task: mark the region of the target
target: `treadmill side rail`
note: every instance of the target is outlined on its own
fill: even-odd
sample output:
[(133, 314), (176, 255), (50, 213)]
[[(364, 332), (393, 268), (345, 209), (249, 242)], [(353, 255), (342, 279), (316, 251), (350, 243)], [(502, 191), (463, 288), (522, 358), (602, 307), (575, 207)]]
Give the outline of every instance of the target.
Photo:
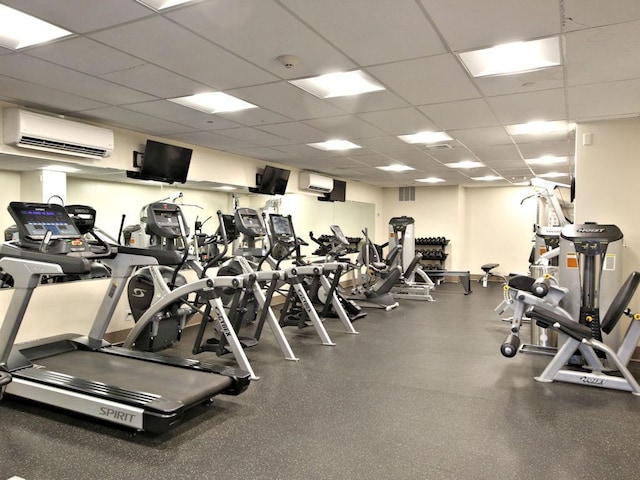
[(49, 385), (45, 385), (27, 379), (19, 378), (14, 375), (13, 381), (6, 387), (5, 394), (13, 395), (60, 408), (72, 411), (139, 430), (145, 429), (143, 417), (144, 409), (122, 404)]

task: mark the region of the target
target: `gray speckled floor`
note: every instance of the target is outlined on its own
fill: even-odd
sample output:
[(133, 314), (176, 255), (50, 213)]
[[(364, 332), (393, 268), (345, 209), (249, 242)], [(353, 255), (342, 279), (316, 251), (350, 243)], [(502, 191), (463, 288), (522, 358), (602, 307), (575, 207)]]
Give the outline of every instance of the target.
[[(370, 311), (368, 317), (355, 323), (360, 335), (347, 335), (336, 319), (325, 323), (337, 347), (321, 346), (311, 330), (286, 329), (292, 347), (301, 360), (296, 363), (283, 360), (267, 329), (262, 344), (247, 353), (260, 379), (239, 397), (217, 397), (213, 405), (196, 410), (173, 431), (159, 436), (139, 434), (5, 399), (0, 405), (0, 480), (16, 475), (28, 480), (85, 479), (343, 479), (628, 479), (640, 476), (640, 458), (637, 454), (640, 398), (624, 393), (563, 384), (539, 384), (532, 379), (545, 365), (548, 357), (525, 354), (505, 360), (498, 349), (506, 334), (507, 324), (499, 321), (493, 311), (502, 296), (500, 284), (484, 289), (474, 283), (472, 296), (463, 296), (459, 285), (442, 285), (434, 293), (436, 303), (405, 302), (394, 312)], [(180, 348), (190, 351), (189, 341)], [(220, 360), (208, 353), (204, 358)]]

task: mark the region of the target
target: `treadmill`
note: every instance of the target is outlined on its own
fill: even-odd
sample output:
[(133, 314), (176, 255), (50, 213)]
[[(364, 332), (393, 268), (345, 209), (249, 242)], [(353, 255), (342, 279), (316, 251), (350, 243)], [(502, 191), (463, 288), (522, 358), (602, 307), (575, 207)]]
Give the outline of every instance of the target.
[[(0, 328), (0, 393), (75, 412), (137, 430), (158, 433), (166, 431), (179, 421), (188, 409), (209, 402), (217, 394), (239, 395), (249, 386), (249, 373), (236, 368), (120, 348), (104, 341), (103, 337), (118, 302), (135, 267), (175, 261), (166, 257), (177, 253), (108, 245), (102, 248), (88, 247), (63, 206), (34, 203), (12, 202), (8, 209), (19, 229), (18, 243), (6, 243), (0, 246), (0, 267), (14, 278), (14, 292)], [(90, 271), (92, 261), (99, 259), (112, 269), (112, 277), (88, 336), (66, 334), (16, 345), (15, 340), (33, 291), (40, 283), (42, 275), (84, 274)]]

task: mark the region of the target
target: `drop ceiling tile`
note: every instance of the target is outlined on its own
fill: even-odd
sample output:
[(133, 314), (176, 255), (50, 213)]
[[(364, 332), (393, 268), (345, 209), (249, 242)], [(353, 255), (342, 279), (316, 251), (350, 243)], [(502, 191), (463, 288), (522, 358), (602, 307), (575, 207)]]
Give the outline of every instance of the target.
[(295, 157), (291, 155), (285, 153), (271, 148), (265, 147), (259, 147), (255, 148), (246, 148), (234, 149), (235, 153), (252, 158), (268, 161), (275, 161), (279, 162), (288, 161), (286, 162), (292, 161)]
[(410, 134), (425, 130), (432, 130), (436, 127), (428, 118), (415, 108), (407, 108), (381, 111), (358, 114), (357, 117), (377, 127), (388, 134), (395, 135), (399, 135)]
[(418, 147), (407, 143), (394, 136), (379, 136), (375, 137), (358, 139), (358, 144), (369, 149), (379, 153), (412, 152)]
[(147, 63), (123, 70), (102, 75), (101, 78), (161, 98), (168, 99), (213, 91), (212, 88), (156, 66)]
[(222, 151), (243, 150), (255, 146), (247, 142), (234, 139), (230, 137), (219, 135), (213, 132), (189, 132), (185, 133), (180, 133), (166, 136), (171, 138), (188, 143), (205, 146), (214, 149)]
[(520, 159), (511, 159), (507, 160), (482, 160), (489, 168), (496, 169), (504, 169), (511, 168), (513, 169), (518, 168), (526, 168), (526, 164), (524, 160)]
[(64, 3), (38, 0), (3, 0), (2, 3), (76, 33), (83, 33), (106, 28), (120, 23), (129, 22), (153, 14), (153, 11), (136, 2), (129, 0), (64, 0)]
[(386, 90), (382, 91), (372, 92), (366, 94), (325, 99), (327, 102), (349, 113), (361, 113), (382, 110), (386, 110), (409, 107), (408, 103), (397, 95), (391, 92)]
[(481, 97), (479, 93), (453, 55), (447, 54), (392, 63), (367, 68), (369, 72), (378, 79), (389, 89), (413, 105), (422, 105), (475, 98)]
[(630, 115), (636, 115), (640, 110), (640, 79), (599, 84), (570, 87), (567, 94), (570, 117), (578, 121), (592, 119)]
[(640, 78), (640, 65), (637, 60), (640, 55), (640, 21), (636, 21), (569, 33), (565, 36), (568, 51), (566, 68), (567, 72), (567, 85), (572, 86)]
[(0, 69), (5, 75), (22, 80), (37, 83), (69, 93), (113, 105), (153, 100), (155, 97), (94, 77), (87, 75), (32, 57), (21, 54), (0, 56)]
[(255, 108), (251, 109), (233, 112), (226, 112), (218, 114), (219, 117), (247, 126), (259, 126), (277, 123), (288, 122), (289, 118), (264, 108)]
[(327, 117), (320, 119), (309, 120), (305, 121), (307, 125), (326, 132), (336, 138), (345, 139), (355, 139), (365, 137), (371, 137), (383, 134), (381, 130), (370, 124), (354, 116), (348, 115), (333, 117)]
[(159, 100), (155, 101), (125, 105), (123, 108), (187, 126), (193, 129), (206, 131), (233, 128), (241, 126), (217, 115), (207, 114), (175, 103), (164, 100)]
[(475, 147), (472, 149), (474, 154), (476, 155), (478, 159), (484, 162), (505, 161), (515, 161), (513, 160), (521, 161), (521, 156), (516, 146), (512, 144), (507, 145), (503, 145), (483, 147)]
[[(356, 68), (356, 64), (297, 18), (275, 2), (260, 0), (219, 0), (215, 2), (205, 2), (167, 13), (167, 17), (241, 57), (281, 78), (293, 79), (341, 70), (348, 70)], [(300, 63), (293, 68), (287, 69), (276, 58), (284, 54), (296, 54), (300, 59)]]
[(258, 129), (250, 127), (240, 127), (231, 129), (217, 130), (215, 133), (240, 140), (245, 140), (257, 146), (265, 147), (277, 145), (281, 145), (287, 143), (286, 139)]
[(485, 0), (481, 2), (462, 0), (420, 0), (435, 23), (451, 49), (457, 51), (492, 46), (500, 43), (527, 40), (561, 33), (561, 20), (559, 12), (558, 0), (512, 0), (508, 2), (501, 0)]
[(76, 37), (69, 39), (28, 49), (28, 55), (90, 75), (98, 76), (114, 72), (124, 71), (144, 64), (144, 61), (85, 37)]
[(153, 17), (130, 23), (92, 34), (91, 38), (116, 48), (194, 80), (221, 90), (277, 80), (274, 76), (174, 23), (162, 17)]
[(500, 121), (507, 125), (525, 123), (535, 121), (546, 121), (566, 118), (565, 99), (564, 89), (553, 89), (540, 91), (492, 97), (486, 100)]
[(281, 145), (274, 147), (274, 149), (295, 156), (299, 159), (302, 159), (319, 163), (323, 162), (326, 159), (335, 156), (333, 152), (322, 151), (304, 144), (293, 144), (289, 145)]
[(333, 44), (362, 65), (369, 65), (438, 54), (446, 51), (434, 29), (419, 7), (413, 0), (351, 0), (347, 2), (340, 0), (329, 0), (310, 2), (306, 0), (285, 0), (281, 2), (326, 38), (330, 38)]
[(291, 119), (302, 120), (341, 115), (342, 111), (322, 100), (286, 82), (278, 82), (269, 84), (231, 90), (227, 93), (259, 106), (265, 108)]
[(481, 128), (457, 130), (453, 130), (449, 131), (449, 134), (466, 146), (470, 148), (481, 146), (485, 146), (506, 145), (512, 142), (503, 127), (487, 127), (485, 128)]
[(318, 129), (301, 122), (288, 122), (261, 126), (260, 129), (281, 137), (286, 139), (292, 143), (315, 143), (325, 141), (328, 137), (327, 132)]
[(615, 4), (610, 4), (607, 6), (615, 8), (606, 8), (601, 0), (564, 0), (564, 10), (566, 20), (564, 28), (565, 32), (594, 27), (609, 25), (640, 20), (640, 3), (636, 0), (616, 0)]
[(567, 140), (561, 140), (559, 141), (538, 142), (520, 143), (519, 142), (518, 147), (524, 159), (532, 159), (544, 156), (555, 156), (562, 157), (574, 155), (574, 142)]
[(428, 154), (438, 161), (444, 164), (450, 163), (454, 163), (467, 160), (477, 161), (477, 159), (470, 150), (464, 147), (457, 147), (452, 149), (432, 150), (428, 151)]
[(431, 166), (435, 165), (440, 166), (442, 165), (434, 159), (429, 153), (422, 150), (416, 150), (409, 152), (402, 152), (390, 154), (386, 155), (394, 160), (398, 160), (398, 163), (406, 163), (407, 165), (414, 166), (419, 165), (424, 166), (428, 165)]
[(131, 129), (135, 131), (153, 134), (171, 135), (172, 134), (193, 131), (189, 127), (128, 110), (124, 108), (112, 106), (104, 108), (86, 110), (79, 114), (81, 117), (97, 121), (105, 121), (111, 124)]
[(26, 81), (18, 80), (0, 75), (0, 91), (5, 100), (24, 106), (43, 109), (55, 113), (59, 113), (72, 112), (89, 109), (103, 107), (104, 103), (45, 87), (33, 84)]
[(530, 92), (540, 90), (547, 90), (565, 87), (564, 66), (558, 66), (519, 74), (484, 77), (476, 78), (475, 83), (484, 96), (495, 96)]
[(373, 153), (369, 153), (365, 155), (352, 156), (351, 158), (358, 163), (364, 165), (375, 167), (387, 165), (394, 163), (393, 159), (386, 155)]
[(466, 100), (417, 107), (439, 127), (444, 130), (452, 128), (469, 128), (486, 127), (500, 125), (500, 123), (487, 104), (485, 100), (481, 99)]

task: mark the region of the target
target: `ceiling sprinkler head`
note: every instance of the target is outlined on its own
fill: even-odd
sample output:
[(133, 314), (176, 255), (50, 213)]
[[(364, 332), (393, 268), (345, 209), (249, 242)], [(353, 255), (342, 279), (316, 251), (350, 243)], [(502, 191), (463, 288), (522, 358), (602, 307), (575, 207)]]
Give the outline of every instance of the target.
[(289, 54), (285, 54), (285, 55), (278, 56), (277, 59), (285, 68), (289, 69), (294, 67), (299, 64), (300, 60), (297, 56)]

